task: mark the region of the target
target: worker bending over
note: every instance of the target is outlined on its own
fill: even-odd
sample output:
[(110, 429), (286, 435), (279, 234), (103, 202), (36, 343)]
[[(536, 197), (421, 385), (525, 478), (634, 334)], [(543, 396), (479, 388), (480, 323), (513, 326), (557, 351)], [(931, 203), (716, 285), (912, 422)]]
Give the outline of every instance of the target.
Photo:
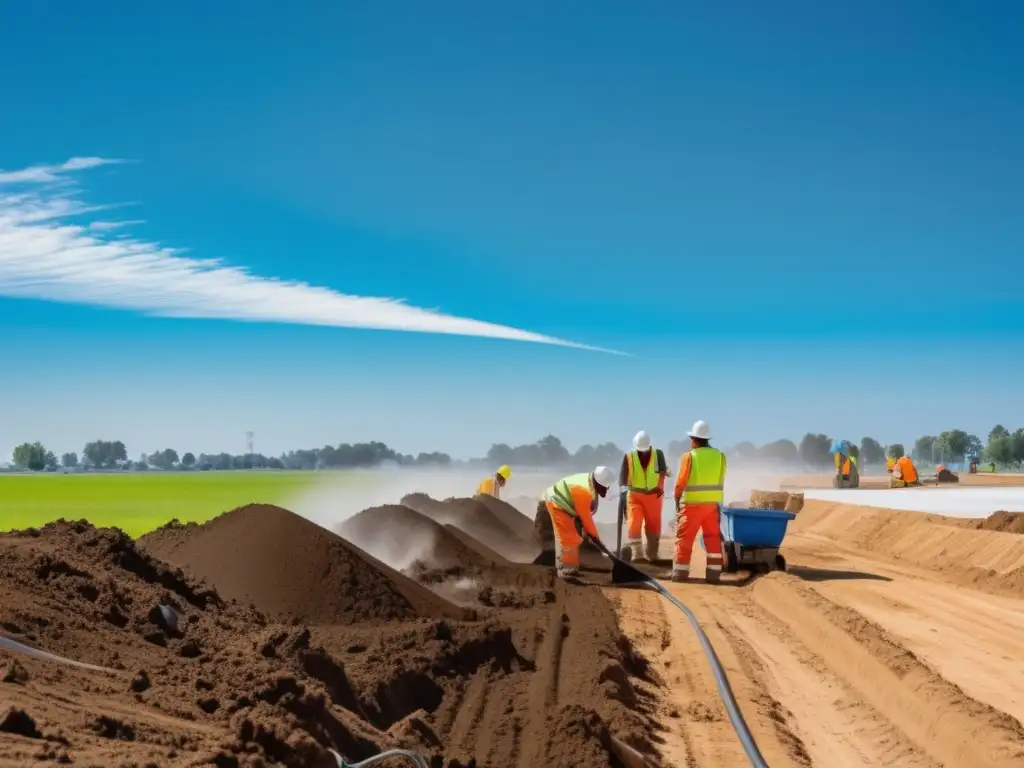
[(904, 455), (897, 460), (892, 470), (890, 481), (890, 487), (895, 488), (917, 486), (921, 485), (918, 473), (916, 467), (910, 457)]
[(482, 480), (477, 490), (477, 495), (489, 495), (500, 499), (500, 489), (504, 487), (510, 477), (511, 471), (509, 465), (501, 465), (495, 474)]
[[(633, 561), (646, 559), (652, 561), (657, 560), (662, 523), (662, 513), (665, 478), (670, 475), (664, 453), (660, 450), (652, 448), (650, 439), (646, 431), (639, 431), (633, 440), (634, 450), (624, 455), (619, 476), (620, 492), (626, 497), (627, 525), (627, 544)], [(642, 540), (642, 533), (646, 544)]]
[(674, 489), (674, 496), (677, 510), (675, 555), (671, 577), (672, 581), (682, 582), (688, 580), (693, 546), (698, 532), (702, 533), (707, 556), (707, 582), (717, 583), (720, 579), (723, 560), (720, 529), (720, 512), (724, 497), (724, 481), (727, 467), (725, 454), (709, 445), (710, 431), (705, 421), (696, 421), (688, 435), (691, 440), (691, 450), (682, 456)]
[(833, 485), (838, 488), (854, 488), (859, 487), (859, 474), (856, 464), (856, 459), (852, 454), (852, 444), (845, 440), (833, 441), (832, 448), (836, 469), (836, 475)]
[(592, 472), (572, 475), (557, 482), (543, 493), (541, 500), (551, 519), (557, 550), (556, 560), (558, 577), (563, 578), (578, 575), (580, 550), (583, 539), (575, 524), (578, 520), (584, 534), (597, 543), (600, 539), (593, 517), (601, 498), (605, 497), (615, 480), (614, 472), (608, 467), (598, 466)]

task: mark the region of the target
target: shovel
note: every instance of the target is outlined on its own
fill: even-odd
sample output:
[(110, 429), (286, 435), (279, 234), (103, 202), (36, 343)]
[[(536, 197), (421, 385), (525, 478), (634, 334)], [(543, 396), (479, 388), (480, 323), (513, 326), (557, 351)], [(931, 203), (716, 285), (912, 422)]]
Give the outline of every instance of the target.
[(612, 584), (630, 584), (643, 583), (652, 581), (652, 577), (622, 560), (617, 556), (611, 553), (601, 541), (596, 539), (591, 539), (591, 541), (602, 553), (612, 561)]

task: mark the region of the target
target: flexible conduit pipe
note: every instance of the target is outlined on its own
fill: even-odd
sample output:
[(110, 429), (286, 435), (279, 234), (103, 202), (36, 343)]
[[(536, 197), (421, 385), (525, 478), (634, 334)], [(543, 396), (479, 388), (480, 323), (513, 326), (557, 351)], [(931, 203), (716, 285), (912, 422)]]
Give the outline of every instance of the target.
[(338, 768), (368, 768), (370, 766), (392, 757), (403, 757), (407, 759), (418, 768), (429, 768), (427, 761), (416, 753), (405, 750), (395, 749), (380, 753), (357, 763), (345, 763), (340, 754), (333, 750), (330, 750), (337, 762)]
[(696, 617), (686, 605), (667, 590), (664, 586), (653, 579), (648, 579), (644, 585), (660, 593), (684, 613), (695, 632), (710, 664), (717, 687), (731, 723), (753, 768), (768, 768), (738, 706), (724, 670), (707, 636)]

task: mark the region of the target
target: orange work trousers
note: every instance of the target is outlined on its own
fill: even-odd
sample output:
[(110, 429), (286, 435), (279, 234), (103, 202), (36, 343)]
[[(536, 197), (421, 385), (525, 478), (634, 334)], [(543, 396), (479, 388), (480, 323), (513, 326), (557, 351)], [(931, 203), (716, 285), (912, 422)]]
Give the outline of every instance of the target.
[(630, 491), (627, 498), (627, 538), (629, 542), (640, 542), (644, 530), (651, 537), (660, 537), (662, 525), (662, 517), (663, 497), (652, 493), (638, 493)]
[(580, 561), (580, 546), (583, 540), (576, 527), (575, 518), (551, 502), (546, 502), (546, 507), (552, 521), (554, 537), (557, 544), (557, 559), (560, 566), (571, 568), (578, 568)]
[(716, 503), (683, 503), (677, 513), (675, 553), (673, 571), (689, 572), (693, 546), (698, 533), (702, 533), (707, 556), (707, 571), (721, 571), (723, 559), (721, 543), (720, 522), (720, 506)]

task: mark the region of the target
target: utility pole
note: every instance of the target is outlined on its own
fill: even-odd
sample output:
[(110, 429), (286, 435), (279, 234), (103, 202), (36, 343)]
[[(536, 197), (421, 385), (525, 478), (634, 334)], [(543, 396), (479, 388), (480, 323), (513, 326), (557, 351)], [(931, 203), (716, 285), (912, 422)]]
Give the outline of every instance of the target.
[(246, 440), (246, 445), (248, 460), (248, 468), (253, 468), (254, 456), (254, 450), (253, 446), (254, 440), (254, 433), (250, 431), (245, 432)]

